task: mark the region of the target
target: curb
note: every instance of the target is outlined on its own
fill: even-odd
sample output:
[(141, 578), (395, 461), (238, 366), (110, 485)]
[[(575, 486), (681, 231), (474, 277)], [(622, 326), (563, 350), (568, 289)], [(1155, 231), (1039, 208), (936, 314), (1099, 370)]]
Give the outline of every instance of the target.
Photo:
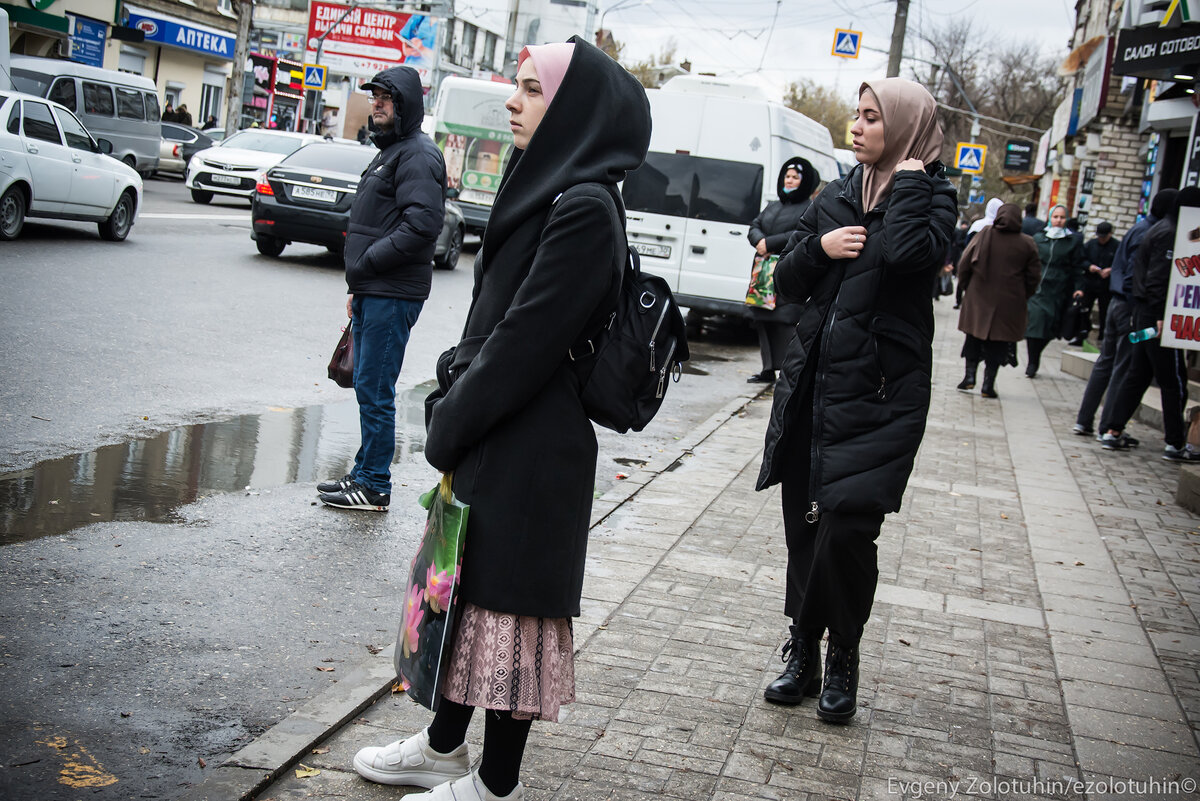
[[(391, 690), (396, 678), (393, 663), (394, 643), (376, 656), (350, 669), (344, 678), (315, 697), (219, 765), (201, 782), (177, 797), (177, 801), (250, 801), (267, 788), (312, 749), (346, 725)], [(589, 530), (601, 524), (620, 507), (634, 498), (660, 474), (674, 469), (678, 463), (748, 405), (766, 393), (769, 385), (738, 395), (678, 440), (675, 451), (659, 453), (642, 467), (594, 501)]]

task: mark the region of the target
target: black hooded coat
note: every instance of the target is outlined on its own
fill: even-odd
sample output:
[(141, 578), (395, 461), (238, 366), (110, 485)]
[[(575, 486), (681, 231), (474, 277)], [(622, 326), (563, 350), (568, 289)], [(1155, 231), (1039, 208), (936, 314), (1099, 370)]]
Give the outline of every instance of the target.
[(418, 73), (410, 67), (399, 66), (380, 72), (370, 82), (389, 89), (395, 109), (393, 129), (377, 132), (373, 139), (380, 151), (364, 172), (350, 214), (344, 251), (347, 284), (349, 293), (419, 300), (427, 299), (431, 288), (434, 250), (444, 222), (445, 167), (442, 155), (431, 138), (420, 130), (424, 114), (423, 94)]
[[(793, 300), (806, 299), (776, 387), (757, 489), (779, 483), (795, 459), (810, 482), (806, 500), (815, 511), (886, 513), (898, 511), (924, 430), (930, 401), (933, 333), (932, 285), (948, 247), (957, 215), (957, 195), (937, 161), (923, 171), (897, 172), (891, 193), (866, 215), (861, 210), (863, 165), (828, 185), (806, 210), (797, 230), (775, 269), (777, 292)], [(868, 229), (864, 248), (856, 259), (830, 260), (820, 245), (821, 236), (831, 230), (853, 224)]]
[(574, 344), (596, 332), (614, 308), (626, 255), (624, 220), (613, 196), (617, 183), (644, 161), (651, 130), (649, 103), (641, 84), (603, 52), (573, 36), (574, 54), (556, 94), (525, 152), (515, 149), (506, 169), (475, 263), (473, 298), (462, 338), (454, 353), (455, 372), (439, 368), (439, 386), (427, 404), (426, 460), (441, 471), (454, 471), (453, 490), (471, 509), (461, 574), (463, 599), (488, 610), (519, 615), (557, 617), (578, 616), (595, 479), (597, 446), (594, 431), (579, 399), (579, 382), (567, 353)]
[[(750, 225), (748, 236), (751, 245), (756, 246), (760, 240), (765, 240), (765, 245), (769, 254), (780, 254), (786, 246), (792, 234), (797, 228), (804, 212), (811, 202), (811, 196), (820, 182), (819, 173), (808, 160), (798, 157), (787, 160), (777, 176), (777, 200), (769, 202)], [(753, 318), (773, 322), (795, 324), (799, 319), (799, 308), (777, 299), (777, 307), (773, 311), (750, 306), (748, 310)], [(800, 186), (789, 193), (784, 191), (784, 179), (790, 165), (799, 164), (802, 174)]]

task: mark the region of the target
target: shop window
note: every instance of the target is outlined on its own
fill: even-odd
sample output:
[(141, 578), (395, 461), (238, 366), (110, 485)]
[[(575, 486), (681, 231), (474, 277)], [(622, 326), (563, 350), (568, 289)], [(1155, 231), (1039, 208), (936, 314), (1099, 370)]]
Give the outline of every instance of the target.
[(92, 148), (92, 140), (85, 128), (76, 118), (69, 114), (60, 111), (58, 117), (65, 137), (66, 143), (69, 147), (90, 152)]
[(74, 78), (59, 78), (52, 87), (48, 96), (49, 99), (60, 104), (70, 110), (77, 111), (76, 100), (76, 87)]
[(117, 102), (117, 114), (121, 119), (142, 120), (146, 119), (144, 104), (141, 92), (132, 90), (116, 88)]
[(222, 95), (222, 87), (208, 84), (202, 86), (200, 114), (196, 119), (199, 125), (203, 125), (209, 116), (214, 116), (219, 120), (222, 116), (220, 107)]
[(49, 105), (24, 100), (24, 132), (26, 136), (40, 140), (58, 144), (62, 143), (58, 127), (51, 114)]
[(489, 70), (493, 70), (495, 63), (495, 54), (498, 37), (494, 34), (490, 32), (486, 34), (482, 66)]
[(104, 116), (114, 116), (114, 102), (111, 86), (84, 81), (83, 85), (84, 105), (85, 113)]
[(465, 22), (463, 31), (462, 48), (459, 63), (465, 66), (472, 66), (475, 61), (475, 53), (478, 28), (471, 24)]

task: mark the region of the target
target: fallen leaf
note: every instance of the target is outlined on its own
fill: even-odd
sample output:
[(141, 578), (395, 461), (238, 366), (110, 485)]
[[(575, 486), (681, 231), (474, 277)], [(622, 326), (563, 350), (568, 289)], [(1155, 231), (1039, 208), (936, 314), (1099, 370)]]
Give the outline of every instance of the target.
[(202, 757), (198, 757), (197, 760), (198, 765), (202, 768), (206, 768), (206, 762)]
[(1003, 513), (1001, 513), (1000, 517), (1003, 519), (1009, 519), (1007, 514)]
[(374, 655), (380, 653), (384, 648), (370, 644), (366, 645), (366, 647), (369, 652)]
[(324, 746), (320, 746), (322, 747), (312, 748), (311, 753), (320, 755), (321, 754), (325, 754), (330, 752), (330, 747)]
[(143, 747), (139, 749), (139, 753), (144, 755), (150, 753), (150, 749)]
[(300, 762), (295, 770), (295, 774), (297, 778), (308, 778), (317, 776), (321, 774), (321, 770), (310, 767)]
[(336, 668), (330, 667), (321, 667), (319, 666), (315, 669), (321, 672), (334, 672)]
[(1075, 564), (1075, 566), (1086, 566), (1084, 565), (1086, 564), (1081, 561), (1076, 561)]
[(911, 646), (911, 643), (906, 640), (902, 638), (898, 639), (899, 643), (906, 646)]

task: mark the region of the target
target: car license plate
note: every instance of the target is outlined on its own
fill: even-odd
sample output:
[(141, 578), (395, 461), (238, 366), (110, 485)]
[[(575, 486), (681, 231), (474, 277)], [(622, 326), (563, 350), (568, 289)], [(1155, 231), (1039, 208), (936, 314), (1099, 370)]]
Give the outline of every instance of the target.
[(241, 186), (241, 179), (238, 177), (219, 174), (213, 174), (211, 177), (211, 183), (235, 186)]
[(648, 256), (660, 258), (669, 258), (671, 251), (670, 246), (664, 245), (658, 245), (636, 242), (630, 243), (635, 251), (644, 256)]
[(463, 202), (488, 206), (492, 206), (495, 198), (495, 194), (471, 189), (462, 189), (457, 199)]
[(297, 198), (301, 198), (331, 203), (337, 201), (337, 192), (330, 190), (317, 188), (300, 185), (292, 186), (292, 195)]

